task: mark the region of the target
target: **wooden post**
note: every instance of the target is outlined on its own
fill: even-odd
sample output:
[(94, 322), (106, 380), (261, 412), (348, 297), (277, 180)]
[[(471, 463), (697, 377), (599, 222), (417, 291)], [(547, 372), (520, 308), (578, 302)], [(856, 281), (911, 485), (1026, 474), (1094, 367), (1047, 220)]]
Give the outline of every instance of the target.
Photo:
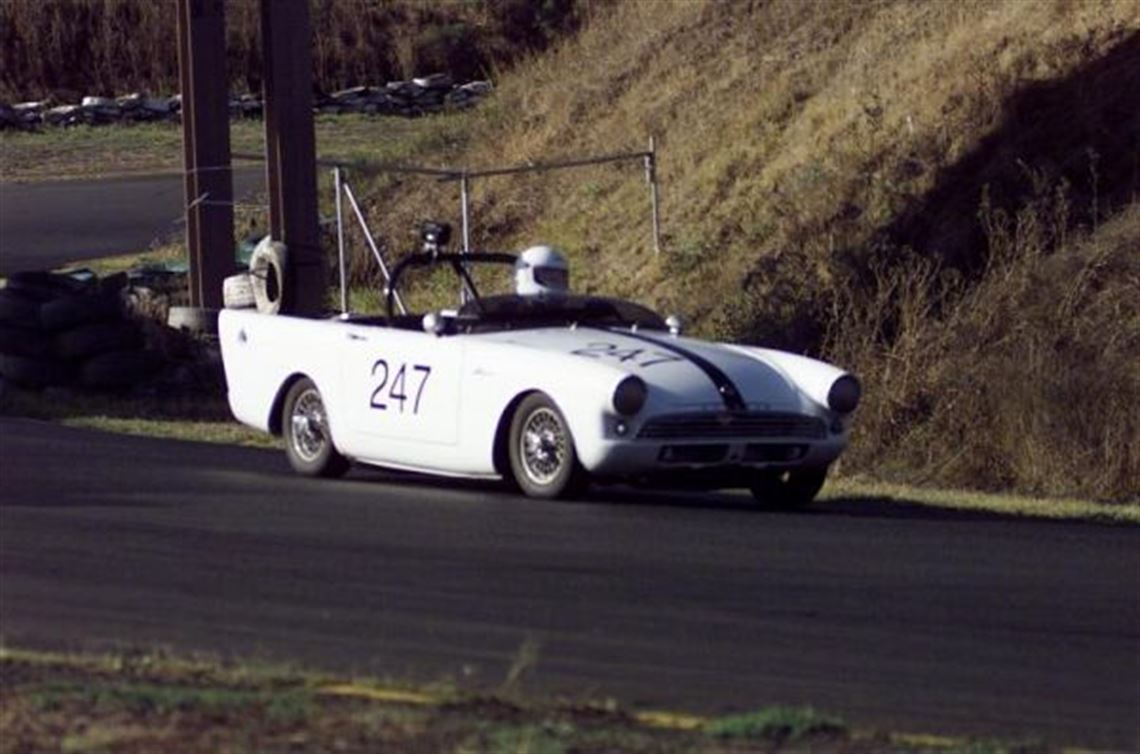
[(228, 85), (225, 67), (225, 17), (224, 0), (178, 0), (178, 48), (182, 102), (184, 185), (187, 210), (187, 245), (189, 257), (191, 306), (221, 308), (223, 280), (234, 270), (233, 197), (229, 135)]
[(283, 311), (299, 314), (319, 314), (325, 309), (327, 270), (320, 246), (311, 83), (312, 56), (309, 0), (261, 0), (261, 25), (264, 62), (264, 86), (267, 180), (270, 202), (270, 233), (274, 239), (282, 241), (288, 250), (283, 297)]

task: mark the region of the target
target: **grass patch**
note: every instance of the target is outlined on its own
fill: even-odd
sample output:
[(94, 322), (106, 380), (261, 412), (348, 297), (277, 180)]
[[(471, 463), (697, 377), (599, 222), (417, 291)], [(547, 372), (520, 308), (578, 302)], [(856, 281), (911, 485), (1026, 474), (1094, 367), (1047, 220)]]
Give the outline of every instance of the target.
[(703, 729), (706, 734), (715, 738), (734, 739), (760, 739), (778, 743), (795, 742), (811, 737), (844, 735), (848, 727), (838, 718), (818, 712), (810, 707), (773, 707), (755, 712), (725, 717), (707, 723)]
[(821, 496), (821, 504), (858, 502), (864, 500), (901, 505), (919, 505), (950, 510), (1042, 519), (1099, 521), (1111, 523), (1140, 524), (1140, 503), (1106, 503), (1070, 498), (1051, 498), (962, 490), (941, 489), (879, 481), (862, 477), (839, 477), (828, 481)]
[(232, 418), (225, 395), (203, 389), (180, 395), (138, 395), (88, 394), (57, 388), (42, 392), (24, 390), (9, 386), (0, 395), (0, 416), (28, 418), (55, 422), (68, 426), (89, 428), (132, 435), (267, 448), (280, 447), (276, 437), (247, 427)]
[(130, 435), (265, 448), (281, 448), (278, 437), (254, 430), (232, 420), (211, 422), (205, 421), (186, 421), (167, 419), (126, 418), (106, 416), (67, 417), (60, 421), (62, 425), (87, 428)]
[(149, 249), (142, 252), (100, 258), (93, 260), (82, 260), (74, 263), (68, 268), (87, 268), (100, 277), (106, 277), (115, 274), (141, 268), (153, 267), (166, 269), (170, 267), (187, 265), (188, 263), (184, 246), (179, 242)]
[[(0, 173), (5, 181), (22, 182), (45, 180), (87, 179), (105, 176), (182, 171), (182, 129), (180, 123), (156, 123), (120, 124), (96, 127), (46, 128), (34, 132), (0, 131)], [(460, 144), (470, 113), (458, 113), (413, 119), (352, 114), (315, 116), (314, 123), (317, 152), (321, 158), (349, 161), (366, 159), (385, 162), (402, 162), (419, 155), (434, 165), (438, 161), (432, 156)], [(230, 123), (231, 151), (235, 154), (264, 154), (264, 123), (259, 120), (237, 120)], [(255, 164), (241, 159), (234, 166)], [(323, 182), (326, 176), (318, 175), (318, 181)]]
[(168, 715), (178, 712), (196, 711), (211, 715), (245, 715), (263, 713), (273, 721), (285, 723), (301, 722), (313, 712), (314, 692), (309, 689), (295, 689), (283, 691), (214, 687), (190, 687), (132, 683), (118, 683), (91, 685), (86, 683), (54, 681), (38, 686), (28, 696), (29, 703), (44, 713), (61, 711), (73, 706), (90, 707), (97, 709), (120, 709), (136, 715)]
[[(852, 729), (830, 716), (805, 708), (776, 707), (712, 720), (674, 716), (699, 721), (699, 725), (664, 725), (642, 722), (642, 718), (667, 719), (667, 714), (626, 711), (612, 702), (598, 704), (513, 695), (509, 701), (488, 694), (467, 692), (448, 686), (411, 690), (409, 685), (370, 679), (344, 679), (298, 669), (134, 650), (105, 654), (61, 654), (6, 648), (0, 649), (0, 754), (30, 751), (163, 751), (172, 754), (229, 751), (459, 751), (492, 754), (567, 754), (571, 752), (608, 752), (612, 754), (753, 754), (809, 750), (833, 754), (925, 752), (997, 753), (1027, 750), (1014, 744)], [(1032, 751), (1051, 751), (1042, 745)]]

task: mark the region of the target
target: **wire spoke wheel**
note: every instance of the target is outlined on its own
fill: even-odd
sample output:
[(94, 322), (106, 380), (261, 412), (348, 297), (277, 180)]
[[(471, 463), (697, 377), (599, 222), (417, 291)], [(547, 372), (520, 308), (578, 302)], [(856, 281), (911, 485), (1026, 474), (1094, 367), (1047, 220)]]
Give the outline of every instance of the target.
[(309, 378), (302, 378), (293, 384), (286, 395), (281, 415), (281, 426), (285, 441), (286, 454), (294, 470), (302, 475), (327, 477), (343, 475), (349, 468), (350, 462), (336, 450), (322, 396), (314, 383)]
[(526, 419), (520, 438), (521, 446), (519, 450), (526, 476), (537, 484), (543, 485), (550, 484), (566, 462), (568, 442), (566, 431), (558, 416), (549, 408), (541, 408), (532, 412)]
[(327, 425), (324, 406), (320, 396), (314, 387), (301, 393), (294, 405), (290, 416), (291, 440), (294, 451), (304, 460), (311, 462), (317, 459), (328, 444)]
[(556, 498), (579, 491), (588, 481), (586, 473), (578, 462), (572, 435), (564, 416), (549, 397), (541, 393), (532, 393), (521, 401), (512, 418), (509, 449), (511, 470), (515, 483), (528, 496), (542, 498)]

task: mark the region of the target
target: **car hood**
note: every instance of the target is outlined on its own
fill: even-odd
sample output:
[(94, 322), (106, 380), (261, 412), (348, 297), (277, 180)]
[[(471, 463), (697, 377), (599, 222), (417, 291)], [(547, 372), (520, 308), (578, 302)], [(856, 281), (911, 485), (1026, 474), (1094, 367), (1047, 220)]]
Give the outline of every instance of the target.
[[(567, 328), (563, 327), (509, 331), (475, 336), (482, 340), (513, 345), (571, 359), (584, 359), (616, 371), (641, 377), (650, 387), (651, 402), (660, 409), (668, 407), (698, 410), (723, 410), (727, 408), (746, 408), (751, 410), (796, 411), (803, 410), (805, 398), (792, 380), (760, 354), (745, 352), (729, 345), (689, 338), (675, 337), (663, 332), (585, 327)], [(726, 381), (740, 394), (740, 403), (734, 406), (724, 399), (721, 387)], [(557, 368), (559, 362), (551, 360), (551, 368)]]

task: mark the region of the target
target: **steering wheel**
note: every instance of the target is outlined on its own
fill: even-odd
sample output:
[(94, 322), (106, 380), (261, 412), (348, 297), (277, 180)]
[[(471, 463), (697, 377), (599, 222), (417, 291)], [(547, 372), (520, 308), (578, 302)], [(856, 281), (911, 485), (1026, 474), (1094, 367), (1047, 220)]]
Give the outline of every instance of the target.
[(405, 269), (409, 266), (428, 266), (445, 263), (449, 264), (471, 295), (470, 300), (463, 307), (473, 304), (477, 314), (482, 314), (485, 310), (475, 285), (465, 267), (466, 264), (477, 263), (514, 264), (515, 256), (510, 254), (486, 252), (473, 252), (464, 254), (442, 253), (432, 255), (414, 254), (404, 257), (393, 269), (386, 292), (385, 306), (387, 318), (391, 321), (395, 316), (395, 300), (398, 283)]

